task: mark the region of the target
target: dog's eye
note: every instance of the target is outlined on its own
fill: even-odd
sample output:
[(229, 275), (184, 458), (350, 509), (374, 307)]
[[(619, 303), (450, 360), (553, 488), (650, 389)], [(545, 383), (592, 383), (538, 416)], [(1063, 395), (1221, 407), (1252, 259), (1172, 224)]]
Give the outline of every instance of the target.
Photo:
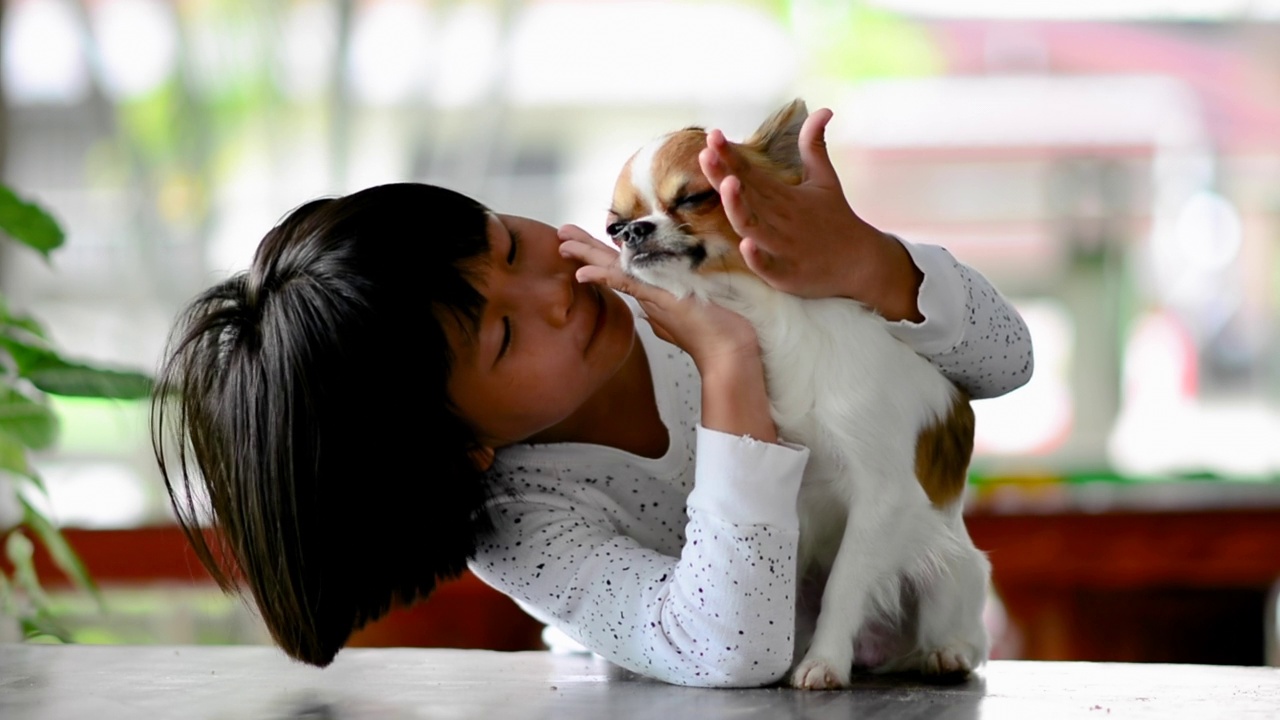
[(620, 221), (608, 225), (606, 228), (606, 233), (611, 237), (615, 237), (623, 231), (627, 223)]
[(713, 189), (708, 190), (678, 198), (675, 204), (677, 209), (690, 209), (698, 207), (718, 197), (718, 193)]

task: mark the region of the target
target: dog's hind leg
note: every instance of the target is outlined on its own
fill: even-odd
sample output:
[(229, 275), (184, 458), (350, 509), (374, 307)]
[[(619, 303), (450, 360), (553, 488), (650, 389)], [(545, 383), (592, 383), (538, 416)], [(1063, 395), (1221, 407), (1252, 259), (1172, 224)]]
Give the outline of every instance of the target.
[(990, 641), (982, 620), (990, 574), (990, 564), (984, 555), (973, 546), (958, 516), (951, 526), (957, 543), (943, 557), (943, 571), (922, 589), (919, 604), (919, 616), (915, 668), (927, 675), (967, 674), (987, 660)]

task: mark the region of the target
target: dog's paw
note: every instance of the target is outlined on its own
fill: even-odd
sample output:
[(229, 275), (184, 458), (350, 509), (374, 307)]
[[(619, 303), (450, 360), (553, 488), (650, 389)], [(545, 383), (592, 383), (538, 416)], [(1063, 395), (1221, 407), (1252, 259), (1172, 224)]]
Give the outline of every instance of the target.
[(827, 660), (817, 659), (805, 659), (793, 672), (791, 678), (791, 686), (798, 689), (813, 690), (831, 690), (846, 687), (849, 683), (849, 668), (841, 672)]
[(962, 676), (970, 674), (977, 664), (974, 650), (963, 646), (948, 646), (931, 651), (924, 655), (921, 671), (924, 675), (933, 676), (953, 675)]

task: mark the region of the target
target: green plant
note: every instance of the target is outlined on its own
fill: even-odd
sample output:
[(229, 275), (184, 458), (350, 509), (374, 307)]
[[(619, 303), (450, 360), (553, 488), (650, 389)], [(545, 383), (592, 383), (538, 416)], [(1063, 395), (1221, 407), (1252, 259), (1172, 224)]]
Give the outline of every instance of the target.
[[(0, 526), (0, 531), (11, 572), (0, 565), (0, 615), (8, 615), (20, 623), (24, 637), (53, 636), (67, 641), (67, 635), (56, 621), (34, 568), (34, 538), (44, 545), (53, 561), (75, 584), (99, 599), (97, 589), (77, 554), (32, 497), (41, 496), (47, 502), (49, 493), (31, 461), (32, 453), (51, 447), (57, 439), (58, 419), (49, 404), (48, 395), (126, 399), (144, 398), (150, 393), (151, 379), (140, 373), (101, 368), (64, 358), (49, 340), (47, 333), (33, 317), (15, 312), (0, 291), (0, 492), (12, 494), (13, 506), (21, 509), (21, 517), (13, 527)], [(26, 202), (6, 186), (0, 184), (0, 234), (41, 254), (48, 261), (50, 253), (64, 242), (64, 233), (49, 213), (32, 203)]]

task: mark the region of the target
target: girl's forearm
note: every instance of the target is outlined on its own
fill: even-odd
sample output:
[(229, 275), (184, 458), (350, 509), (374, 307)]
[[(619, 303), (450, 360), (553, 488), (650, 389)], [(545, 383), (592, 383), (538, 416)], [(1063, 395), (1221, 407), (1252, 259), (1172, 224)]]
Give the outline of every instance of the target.
[(867, 225), (867, 238), (860, 246), (867, 260), (854, 263), (854, 271), (848, 274), (849, 284), (843, 294), (847, 297), (864, 303), (890, 322), (905, 321), (917, 323), (925, 320), (918, 307), (918, 294), (924, 275), (915, 265), (906, 248), (894, 237), (880, 232)]
[(765, 388), (763, 363), (757, 354), (743, 357), (732, 357), (704, 363), (699, 368), (702, 384), (702, 425), (710, 429), (734, 435), (747, 436), (766, 442), (777, 442), (777, 431), (773, 421)]

